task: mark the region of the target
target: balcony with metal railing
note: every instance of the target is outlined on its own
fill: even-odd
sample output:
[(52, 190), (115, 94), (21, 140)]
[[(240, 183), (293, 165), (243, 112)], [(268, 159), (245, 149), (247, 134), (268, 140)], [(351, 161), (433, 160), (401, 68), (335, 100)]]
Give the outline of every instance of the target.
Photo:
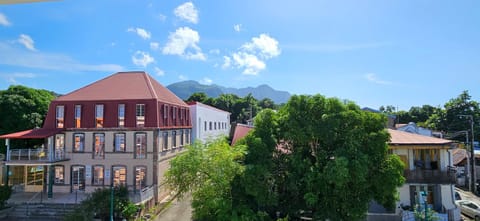
[(416, 169), (414, 170), (405, 170), (404, 172), (404, 176), (406, 179), (406, 183), (411, 183), (432, 184), (455, 184), (456, 180), (455, 171), (449, 169), (445, 171), (438, 170)]
[(37, 162), (46, 163), (51, 163), (61, 161), (68, 160), (67, 154), (62, 150), (58, 150), (51, 152), (48, 151), (44, 149), (40, 149), (36, 148), (38, 149), (12, 149), (7, 152), (6, 162), (7, 161), (11, 161), (9, 162), (16, 161), (29, 162), (33, 163)]
[(132, 202), (136, 204), (144, 203), (145, 202), (153, 198), (154, 198), (155, 188), (157, 188), (157, 185), (151, 185), (135, 192), (130, 192), (129, 197)]

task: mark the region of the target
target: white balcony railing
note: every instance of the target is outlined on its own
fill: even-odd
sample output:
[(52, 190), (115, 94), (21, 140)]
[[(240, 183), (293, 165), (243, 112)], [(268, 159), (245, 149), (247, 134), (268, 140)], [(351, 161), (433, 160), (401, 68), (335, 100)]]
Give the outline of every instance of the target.
[(154, 191), (157, 187), (156, 185), (152, 185), (144, 188), (143, 189), (136, 192), (137, 193), (133, 192), (130, 194), (130, 198), (135, 204), (139, 203), (142, 203), (151, 199), (154, 197)]
[(66, 156), (65, 152), (66, 151), (56, 150), (53, 154), (43, 149), (12, 149), (14, 150), (10, 150), (7, 154), (7, 161), (33, 161), (48, 162), (52, 162), (59, 161), (67, 159)]

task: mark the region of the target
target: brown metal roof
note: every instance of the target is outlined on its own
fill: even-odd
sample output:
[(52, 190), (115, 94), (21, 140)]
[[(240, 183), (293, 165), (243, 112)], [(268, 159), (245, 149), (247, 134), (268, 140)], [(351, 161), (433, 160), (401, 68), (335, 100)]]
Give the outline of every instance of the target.
[(162, 102), (188, 107), (187, 104), (145, 72), (141, 71), (135, 72), (119, 72), (79, 89), (60, 97), (55, 100), (60, 101), (82, 101), (105, 100), (120, 100), (143, 99), (155, 99)]
[(390, 129), (387, 129), (391, 136), (389, 144), (398, 145), (444, 145), (452, 143), (454, 143), (450, 140), (442, 139), (438, 138), (421, 135), (402, 131)]
[(52, 136), (62, 131), (62, 129), (50, 129), (40, 128), (38, 129), (34, 129), (17, 132), (9, 134), (2, 135), (1, 134), (0, 139), (33, 139), (46, 138), (50, 136)]
[(242, 124), (236, 124), (236, 126), (234, 129), (234, 134), (232, 140), (232, 144), (230, 145), (234, 146), (236, 142), (240, 139), (245, 137), (248, 133), (249, 131), (253, 129), (253, 126), (250, 126)]

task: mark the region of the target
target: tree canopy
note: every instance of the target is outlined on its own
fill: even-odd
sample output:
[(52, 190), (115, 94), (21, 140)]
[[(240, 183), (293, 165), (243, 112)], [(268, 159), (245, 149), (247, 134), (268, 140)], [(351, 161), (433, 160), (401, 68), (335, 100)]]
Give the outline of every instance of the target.
[[(288, 103), (277, 112), (267, 109), (260, 112), (255, 119), (255, 128), (232, 148), (221, 144), (193, 145), (187, 152), (172, 161), (171, 168), (167, 174), (167, 183), (181, 194), (192, 189), (193, 197), (194, 218), (201, 220), (256, 220), (297, 219), (302, 215), (309, 216), (316, 220), (364, 220), (370, 201), (374, 200), (389, 208), (394, 207), (398, 196), (397, 187), (403, 184), (403, 164), (398, 157), (387, 153), (389, 135), (384, 127), (386, 120), (385, 115), (362, 111), (358, 106), (350, 102), (342, 102), (338, 99), (316, 96), (293, 96)], [(246, 155), (230, 155), (246, 148)], [(221, 167), (226, 165), (227, 172)]]

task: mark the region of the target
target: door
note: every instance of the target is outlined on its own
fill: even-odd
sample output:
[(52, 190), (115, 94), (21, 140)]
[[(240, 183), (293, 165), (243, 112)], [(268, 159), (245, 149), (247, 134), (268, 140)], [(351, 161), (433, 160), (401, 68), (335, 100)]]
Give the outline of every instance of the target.
[(83, 166), (72, 166), (71, 175), (71, 186), (72, 192), (75, 191), (79, 190), (81, 191), (85, 190), (85, 167)]

